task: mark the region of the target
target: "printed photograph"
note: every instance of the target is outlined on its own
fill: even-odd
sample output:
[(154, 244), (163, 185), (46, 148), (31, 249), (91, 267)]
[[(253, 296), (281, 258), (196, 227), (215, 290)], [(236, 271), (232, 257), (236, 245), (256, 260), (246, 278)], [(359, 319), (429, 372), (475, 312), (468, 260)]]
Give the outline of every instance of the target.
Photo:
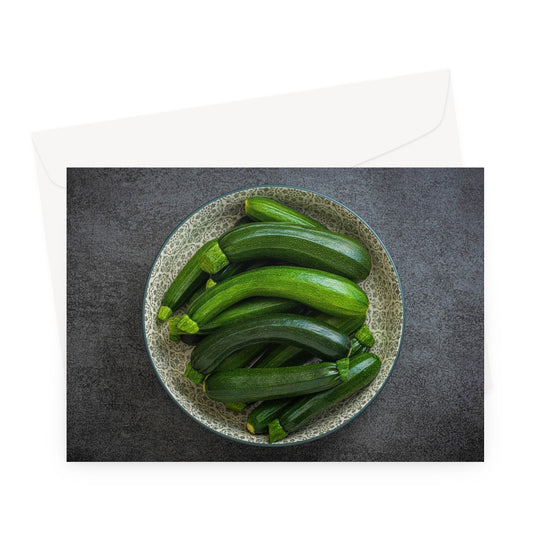
[(482, 462), (484, 458), (484, 177), (482, 168), (69, 168), (67, 174), (67, 461), (133, 461)]

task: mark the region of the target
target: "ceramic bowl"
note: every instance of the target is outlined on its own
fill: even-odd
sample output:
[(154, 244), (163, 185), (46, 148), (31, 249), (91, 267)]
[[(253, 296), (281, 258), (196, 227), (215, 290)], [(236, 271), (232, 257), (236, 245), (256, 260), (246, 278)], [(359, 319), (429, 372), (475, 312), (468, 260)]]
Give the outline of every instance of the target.
[[(389, 378), (399, 354), (404, 326), (404, 305), (400, 281), (392, 259), (379, 238), (371, 228), (353, 212), (333, 199), (312, 191), (299, 188), (280, 186), (262, 186), (234, 191), (208, 202), (186, 218), (168, 237), (154, 261), (146, 284), (143, 311), (144, 336), (148, 353), (160, 381), (177, 404), (197, 422), (223, 436), (245, 443), (269, 446), (281, 446), (306, 442), (325, 436), (356, 418), (377, 396)], [(269, 197), (296, 209), (317, 220), (333, 231), (353, 237), (366, 247), (372, 257), (372, 270), (370, 276), (360, 284), (370, 301), (367, 322), (376, 339), (372, 351), (382, 357), (382, 367), (376, 379), (363, 390), (322, 413), (304, 427), (276, 443), (270, 444), (266, 435), (251, 435), (246, 429), (246, 418), (252, 406), (240, 413), (229, 411), (224, 404), (210, 400), (200, 387), (183, 376), (192, 348), (182, 342), (178, 343), (169, 340), (167, 326), (156, 318), (163, 295), (177, 274), (201, 245), (231, 228), (240, 217), (244, 216), (244, 200), (253, 196)]]

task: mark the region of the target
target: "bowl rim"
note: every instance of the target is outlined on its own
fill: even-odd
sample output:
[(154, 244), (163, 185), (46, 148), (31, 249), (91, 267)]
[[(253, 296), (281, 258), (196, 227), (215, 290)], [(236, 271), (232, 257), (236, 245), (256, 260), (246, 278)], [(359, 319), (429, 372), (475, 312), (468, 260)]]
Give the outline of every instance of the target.
[[(368, 223), (353, 211), (341, 202), (325, 194), (304, 187), (280, 184), (264, 184), (235, 189), (220, 195), (204, 203), (182, 220), (171, 232), (164, 241), (153, 261), (145, 284), (141, 317), (144, 343), (150, 362), (159, 381), (174, 402), (194, 421), (210, 431), (229, 440), (242, 444), (269, 448), (295, 446), (312, 442), (331, 434), (351, 422), (363, 413), (374, 401), (379, 395), (389, 380), (400, 355), (405, 328), (405, 303), (403, 289), (397, 268), (388, 250), (380, 238)], [(168, 242), (179, 229), (193, 216), (205, 207), (225, 197), (241, 192), (259, 188), (278, 188), (295, 189), (322, 197), (339, 205), (353, 215), (363, 223), (379, 242), (390, 261), (398, 282), (402, 306), (402, 319), (400, 339), (396, 355), (388, 374), (382, 385), (366, 405), (349, 419), (343, 422), (336, 427), (321, 434), (305, 440), (294, 442), (286, 442), (280, 441), (276, 443), (246, 441), (226, 434), (209, 426), (196, 418), (184, 408), (174, 396), (157, 371), (148, 343), (145, 324), (146, 320), (145, 312), (147, 293), (153, 270), (161, 254)]]

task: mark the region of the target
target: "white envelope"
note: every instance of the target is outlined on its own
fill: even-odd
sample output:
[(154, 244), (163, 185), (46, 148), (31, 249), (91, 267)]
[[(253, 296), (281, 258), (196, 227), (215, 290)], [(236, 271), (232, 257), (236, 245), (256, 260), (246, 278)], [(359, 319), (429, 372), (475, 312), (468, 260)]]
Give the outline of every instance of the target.
[(449, 71), (438, 71), (388, 79), (171, 112), (34, 133), (33, 138), (58, 320), (61, 344), (66, 355), (66, 168), (71, 167), (256, 167), (448, 166), (462, 166)]

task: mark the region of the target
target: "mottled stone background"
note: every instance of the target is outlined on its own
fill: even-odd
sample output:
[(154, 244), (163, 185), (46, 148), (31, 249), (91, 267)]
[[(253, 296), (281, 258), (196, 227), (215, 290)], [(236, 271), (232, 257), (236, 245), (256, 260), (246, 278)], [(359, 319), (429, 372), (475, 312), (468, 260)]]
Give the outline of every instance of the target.
[[(484, 372), (483, 169), (255, 169), (68, 169), (67, 199), (67, 460), (72, 461), (484, 461)], [(160, 384), (145, 348), (142, 330), (142, 305), (145, 283), (153, 261), (165, 239), (188, 214), (211, 199), (238, 188), (269, 184), (298, 185), (335, 198), (357, 213), (382, 239), (397, 267), (404, 292), (406, 324), (401, 353), (390, 380), (372, 405), (356, 419), (328, 436), (306, 444), (272, 449), (233, 442), (202, 427), (178, 407)]]

